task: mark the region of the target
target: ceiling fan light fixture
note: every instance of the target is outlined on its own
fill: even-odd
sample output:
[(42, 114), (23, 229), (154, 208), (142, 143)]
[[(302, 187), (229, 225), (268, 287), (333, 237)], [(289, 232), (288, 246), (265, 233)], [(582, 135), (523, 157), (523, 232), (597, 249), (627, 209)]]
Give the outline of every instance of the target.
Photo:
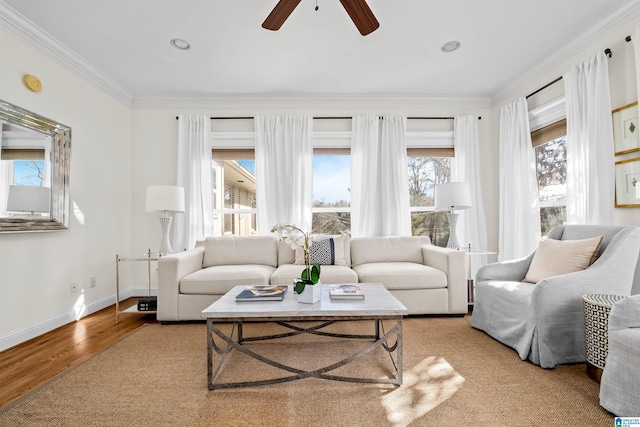
[(460, 48), (462, 44), (458, 41), (453, 40), (455, 41), (450, 41), (446, 43), (441, 47), (441, 51), (445, 53), (449, 53), (454, 51)]
[(190, 44), (186, 41), (182, 39), (177, 38), (170, 40), (170, 44), (175, 48), (181, 50), (187, 50), (190, 48)]

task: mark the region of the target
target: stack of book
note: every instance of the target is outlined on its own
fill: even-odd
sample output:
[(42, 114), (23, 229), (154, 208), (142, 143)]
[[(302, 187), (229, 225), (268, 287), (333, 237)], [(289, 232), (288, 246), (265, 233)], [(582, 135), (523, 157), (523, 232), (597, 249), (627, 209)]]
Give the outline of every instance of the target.
[(365, 295), (360, 287), (354, 284), (342, 284), (338, 285), (330, 285), (330, 299), (364, 299)]
[(256, 285), (248, 287), (242, 290), (236, 297), (236, 302), (253, 301), (279, 301), (283, 300), (288, 288), (287, 286)]
[(138, 302), (138, 311), (156, 311), (157, 309), (157, 297), (155, 296), (151, 296), (147, 297), (141, 297)]

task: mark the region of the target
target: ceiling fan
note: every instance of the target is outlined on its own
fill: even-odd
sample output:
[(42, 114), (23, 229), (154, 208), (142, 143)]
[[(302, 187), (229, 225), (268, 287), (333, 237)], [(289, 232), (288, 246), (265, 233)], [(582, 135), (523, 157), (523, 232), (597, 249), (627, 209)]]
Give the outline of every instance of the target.
[[(367, 4), (365, 0), (340, 0), (343, 6), (362, 35), (365, 36), (376, 30), (379, 26), (379, 23)], [(279, 1), (262, 25), (263, 28), (275, 31), (279, 29), (301, 1), (302, 0), (279, 0)]]

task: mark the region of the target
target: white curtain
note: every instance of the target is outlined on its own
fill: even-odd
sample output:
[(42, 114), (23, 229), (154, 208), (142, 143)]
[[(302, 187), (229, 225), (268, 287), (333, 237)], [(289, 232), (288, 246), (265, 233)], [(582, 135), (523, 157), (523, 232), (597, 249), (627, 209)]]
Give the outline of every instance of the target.
[(213, 235), (213, 210), (212, 195), (210, 118), (205, 116), (186, 116), (180, 115), (178, 121), (178, 148), (177, 171), (177, 185), (184, 188), (185, 198), (185, 212), (175, 214), (173, 221), (173, 248), (175, 252), (193, 248), (197, 240)]
[(310, 116), (270, 116), (255, 116), (256, 142), (255, 152), (256, 158), (257, 202), (257, 217), (259, 234), (267, 235), (275, 224), (290, 224), (295, 225), (306, 231), (311, 231), (312, 219), (312, 208), (313, 150), (312, 140), (313, 122)]
[[(474, 115), (454, 117), (454, 145), (455, 155), (453, 159), (451, 181), (456, 182), (467, 182), (470, 188), (472, 207), (468, 209), (458, 211), (460, 216), (457, 225), (458, 235), (462, 246), (471, 245), (471, 249), (478, 249), (487, 250), (486, 219), (481, 188), (480, 153), (478, 131), (478, 118)], [(471, 269), (471, 277), (475, 277), (476, 270), (486, 262), (486, 256), (471, 257), (472, 264)]]
[(351, 160), (352, 164), (351, 181), (351, 230), (353, 236), (411, 236), (411, 225), (409, 207), (410, 203), (406, 151), (406, 117), (394, 116), (385, 116), (381, 119), (377, 115), (353, 116), (352, 125)]
[(576, 66), (563, 75), (565, 86), (567, 119), (567, 224), (610, 224), (612, 220), (614, 201), (614, 149), (607, 56), (602, 52)]
[(541, 234), (540, 225), (539, 201), (535, 157), (535, 152), (532, 146), (528, 116), (527, 102), (525, 98), (521, 98), (500, 109), (500, 192), (499, 251), (501, 260), (510, 260), (526, 256), (536, 248)]

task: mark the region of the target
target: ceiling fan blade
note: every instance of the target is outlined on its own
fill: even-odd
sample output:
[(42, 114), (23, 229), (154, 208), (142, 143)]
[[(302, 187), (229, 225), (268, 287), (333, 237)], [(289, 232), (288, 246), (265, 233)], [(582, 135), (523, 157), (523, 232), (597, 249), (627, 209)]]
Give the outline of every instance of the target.
[(340, 0), (343, 6), (362, 35), (365, 36), (379, 28), (379, 23), (371, 10), (365, 0)]
[(263, 21), (262, 27), (266, 29), (275, 31), (279, 29), (294, 10), (300, 2), (302, 0), (279, 0), (279, 1), (264, 22)]

